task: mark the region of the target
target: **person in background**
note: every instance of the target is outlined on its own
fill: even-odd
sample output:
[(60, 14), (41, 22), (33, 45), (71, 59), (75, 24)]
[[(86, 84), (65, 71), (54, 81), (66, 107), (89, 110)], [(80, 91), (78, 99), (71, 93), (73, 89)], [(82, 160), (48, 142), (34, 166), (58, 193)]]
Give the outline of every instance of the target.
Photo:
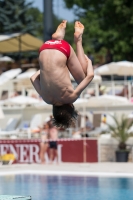
[(106, 88), (107, 90), (106, 86), (102, 85), (104, 86), (99, 85), (99, 95), (104, 95), (106, 92)]
[(50, 124), (46, 123), (42, 126), (44, 127), (40, 127), (41, 136), (40, 149), (40, 156), (41, 164), (45, 164), (45, 154), (47, 151), (49, 145), (47, 139), (48, 139), (49, 129), (49, 125)]
[(93, 88), (89, 88), (87, 91), (87, 92), (84, 96), (84, 98), (90, 98), (91, 96), (95, 96), (95, 90)]
[(128, 85), (124, 85), (122, 90), (121, 91), (116, 93), (115, 95), (118, 96), (120, 96), (128, 98)]
[(107, 118), (106, 114), (104, 114), (102, 118), (102, 123), (106, 124)]
[(49, 143), (50, 155), (50, 163), (51, 165), (54, 160), (56, 157), (57, 164), (58, 162), (58, 153), (57, 149), (58, 145), (57, 141), (58, 137), (58, 131), (57, 127), (54, 126), (52, 122), (52, 117), (48, 123), (49, 125), (49, 141), (50, 139)]
[(21, 92), (16, 90), (15, 90), (11, 97), (11, 98), (14, 97), (21, 95)]
[(85, 120), (87, 120), (85, 122), (86, 130), (89, 131), (93, 130), (94, 128), (93, 124), (91, 123), (88, 116), (85, 116)]
[(86, 118), (85, 119), (85, 127), (80, 129), (80, 135), (83, 137), (89, 137), (89, 136), (88, 132), (94, 130), (94, 126), (93, 125), (90, 121), (88, 116), (87, 115), (82, 117)]

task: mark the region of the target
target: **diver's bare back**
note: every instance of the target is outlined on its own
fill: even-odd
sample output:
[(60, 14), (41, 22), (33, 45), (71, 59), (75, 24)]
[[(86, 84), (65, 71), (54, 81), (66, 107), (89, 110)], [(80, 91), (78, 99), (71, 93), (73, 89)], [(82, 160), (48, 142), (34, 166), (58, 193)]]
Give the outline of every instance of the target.
[(69, 72), (67, 66), (66, 67), (67, 58), (63, 53), (55, 49), (46, 49), (42, 51), (39, 56), (40, 72), (40, 82), (42, 97), (45, 102), (49, 104), (52, 104), (57, 105), (71, 103), (77, 99), (73, 99), (73, 94), (74, 90), (72, 85), (71, 82)]

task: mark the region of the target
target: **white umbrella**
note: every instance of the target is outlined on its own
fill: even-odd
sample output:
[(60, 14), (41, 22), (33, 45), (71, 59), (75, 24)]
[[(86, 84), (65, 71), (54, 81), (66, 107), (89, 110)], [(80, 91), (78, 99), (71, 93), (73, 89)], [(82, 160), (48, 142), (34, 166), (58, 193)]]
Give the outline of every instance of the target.
[(133, 74), (133, 62), (125, 61), (119, 61), (121, 62), (116, 62), (112, 63), (112, 66), (115, 68), (117, 68), (117, 75), (122, 76), (132, 76)]
[(29, 69), (25, 72), (21, 74), (16, 77), (15, 82), (17, 82), (17, 87), (21, 89), (19, 90), (23, 90), (22, 91), (23, 96), (25, 93), (25, 89), (27, 88), (31, 88), (32, 87), (33, 89), (32, 83), (31, 85), (30, 77), (38, 70), (33, 68), (31, 69)]
[(74, 106), (77, 107), (81, 107), (79, 106), (84, 107), (85, 104), (89, 102), (88, 101), (87, 99), (79, 98), (74, 102)]
[(102, 77), (98, 75), (94, 75), (94, 77), (92, 81), (92, 83), (101, 83), (102, 81)]
[(20, 74), (22, 70), (19, 68), (17, 69), (12, 69), (5, 72), (0, 75), (0, 85), (2, 85), (9, 81), (10, 80), (14, 78), (19, 74)]
[(14, 62), (14, 60), (8, 56), (3, 56), (5, 57), (0, 57), (0, 62)]
[(27, 80), (31, 79), (30, 78), (37, 70), (33, 68), (34, 69), (30, 69), (23, 73), (17, 76), (17, 79), (18, 81), (26, 79)]
[(94, 70), (94, 73), (97, 75), (113, 75), (117, 74), (117, 67), (113, 64), (115, 64), (115, 62), (111, 62), (113, 63), (106, 64), (99, 67)]
[[(113, 95), (115, 92), (113, 91), (115, 91), (114, 87), (115, 87), (113, 79), (113, 75), (124, 76), (125, 78), (125, 82), (126, 80), (126, 76), (133, 76), (133, 62), (125, 61), (122, 61), (118, 62), (113, 62), (102, 66), (96, 69), (95, 68), (95, 72), (94, 70), (95, 74), (104, 75), (111, 75), (112, 79), (112, 83)], [(129, 99), (131, 96), (131, 88), (129, 82), (128, 84), (129, 94)]]
[(126, 99), (128, 98), (116, 96), (110, 95), (100, 95), (102, 96), (95, 97), (91, 97), (88, 101), (88, 107), (98, 107), (102, 106), (104, 107), (108, 106), (112, 106), (116, 105), (114, 106), (118, 105), (116, 106), (121, 105), (131, 105), (131, 103)]
[(26, 33), (13, 33), (15, 34), (5, 35), (0, 35), (0, 51), (1, 53), (16, 52), (20, 52), (21, 49), (21, 52), (27, 51), (31, 51), (38, 50), (39, 48), (43, 43), (43, 41), (35, 37), (30, 34)]
[(39, 103), (34, 105), (35, 107), (39, 109), (50, 108), (51, 110), (52, 106), (52, 105), (45, 103), (47, 102), (41, 101)]
[[(104, 106), (121, 105), (128, 105), (132, 104), (127, 100), (128, 99), (124, 97), (120, 97), (111, 95), (104, 95), (96, 97), (92, 97), (89, 99), (85, 99), (81, 98), (77, 99), (74, 103), (74, 105), (76, 108), (80, 108), (79, 107), (84, 109), (86, 107), (97, 107)], [(49, 108), (52, 106), (48, 104), (43, 101), (40, 102), (34, 105), (35, 107), (39, 109), (45, 108)]]
[[(104, 65), (99, 67), (94, 70), (95, 75), (111, 75), (112, 81), (112, 89), (114, 95), (115, 93), (115, 85), (113, 79), (113, 75), (117, 74), (117, 68), (118, 67), (114, 66), (114, 62), (110, 62), (112, 63), (106, 64)], [(97, 90), (98, 92), (98, 87)]]
[[(78, 99), (74, 102), (74, 106), (77, 107), (84, 107), (84, 106), (88, 101), (89, 100), (85, 99), (80, 98)], [(39, 103), (34, 105), (35, 107), (39, 109), (44, 108), (51, 108), (52, 105), (45, 103), (47, 102), (42, 101), (40, 102)]]
[(40, 100), (27, 96), (23, 96), (21, 95), (16, 97), (10, 98), (8, 99), (3, 102), (4, 105), (33, 105), (41, 102), (40, 101)]
[(119, 62), (112, 62), (108, 64), (101, 66), (94, 70), (95, 74), (102, 75), (114, 75), (125, 76), (129, 76), (133, 75), (133, 62), (125, 61), (121, 61)]

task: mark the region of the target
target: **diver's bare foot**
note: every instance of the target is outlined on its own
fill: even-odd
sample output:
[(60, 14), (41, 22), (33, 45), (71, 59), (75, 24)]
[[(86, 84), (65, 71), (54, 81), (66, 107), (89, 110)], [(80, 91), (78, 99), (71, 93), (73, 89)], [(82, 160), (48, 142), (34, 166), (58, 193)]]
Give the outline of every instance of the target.
[(55, 40), (57, 39), (60, 40), (64, 39), (65, 33), (65, 31), (67, 20), (63, 20), (62, 22), (57, 28), (56, 32), (52, 35), (52, 39), (56, 39)]
[(82, 41), (82, 37), (84, 30), (84, 25), (78, 21), (75, 22), (75, 26), (74, 29), (75, 27), (74, 39), (75, 43), (79, 41)]

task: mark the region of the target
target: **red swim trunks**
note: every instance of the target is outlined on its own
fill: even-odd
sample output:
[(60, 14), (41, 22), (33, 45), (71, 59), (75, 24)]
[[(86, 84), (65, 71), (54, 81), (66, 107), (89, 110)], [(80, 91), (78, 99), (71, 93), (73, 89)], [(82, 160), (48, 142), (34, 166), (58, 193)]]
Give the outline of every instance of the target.
[(46, 41), (41, 47), (40, 46), (39, 53), (44, 50), (47, 49), (55, 49), (61, 51), (64, 55), (65, 53), (65, 55), (67, 58), (68, 59), (70, 55), (70, 47), (69, 43), (64, 40), (50, 40)]

